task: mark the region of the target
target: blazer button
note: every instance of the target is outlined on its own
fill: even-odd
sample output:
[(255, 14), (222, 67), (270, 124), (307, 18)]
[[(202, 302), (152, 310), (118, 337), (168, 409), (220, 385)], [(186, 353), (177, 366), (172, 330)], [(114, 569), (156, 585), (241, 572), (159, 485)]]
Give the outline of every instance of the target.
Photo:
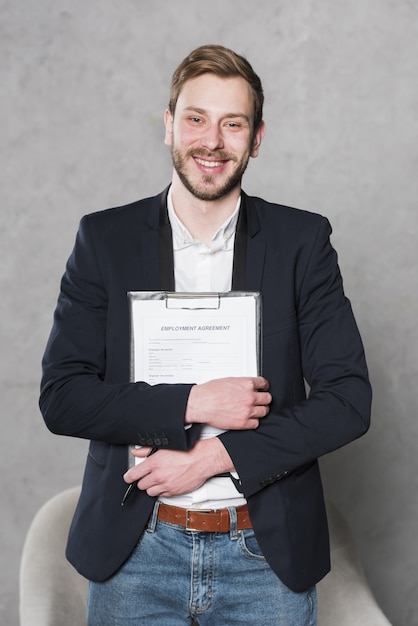
[(262, 487), (269, 485), (269, 484), (273, 484), (276, 480), (276, 478), (272, 477), (264, 480), (260, 483)]
[(167, 446), (169, 443), (169, 439), (166, 437), (165, 436), (162, 440), (162, 445)]
[(146, 441), (146, 443), (148, 446), (152, 446), (154, 444), (154, 440), (152, 438), (148, 438)]
[(161, 440), (159, 438), (155, 438), (154, 441), (154, 445), (156, 446), (160, 446), (161, 444)]

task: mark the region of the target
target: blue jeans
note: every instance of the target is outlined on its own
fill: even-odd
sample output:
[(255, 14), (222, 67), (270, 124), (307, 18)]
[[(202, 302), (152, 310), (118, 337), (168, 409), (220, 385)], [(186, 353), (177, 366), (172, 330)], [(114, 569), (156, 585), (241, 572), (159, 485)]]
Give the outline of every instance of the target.
[(230, 509), (231, 529), (229, 533), (214, 533), (189, 531), (179, 526), (156, 520), (157, 503), (148, 527), (131, 556), (113, 577), (102, 583), (90, 583), (88, 607), (88, 626), (183, 626), (195, 623), (204, 626), (316, 626), (316, 587), (302, 593), (295, 593), (285, 586), (270, 568), (261, 552), (252, 530), (237, 531), (235, 509)]

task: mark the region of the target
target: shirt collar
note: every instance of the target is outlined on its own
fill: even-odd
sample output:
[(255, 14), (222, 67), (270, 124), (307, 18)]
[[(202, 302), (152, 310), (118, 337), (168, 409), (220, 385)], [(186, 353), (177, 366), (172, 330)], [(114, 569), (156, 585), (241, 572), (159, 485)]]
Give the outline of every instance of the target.
[[(167, 196), (167, 207), (169, 219), (171, 225), (173, 236), (173, 250), (180, 250), (196, 244), (200, 244), (201, 242), (193, 238), (191, 234), (180, 220), (175, 212), (172, 200), (171, 186)], [(213, 251), (222, 249), (227, 247), (231, 237), (235, 234), (241, 202), (241, 195), (240, 195), (233, 213), (219, 228), (212, 238), (212, 243), (211, 250)]]

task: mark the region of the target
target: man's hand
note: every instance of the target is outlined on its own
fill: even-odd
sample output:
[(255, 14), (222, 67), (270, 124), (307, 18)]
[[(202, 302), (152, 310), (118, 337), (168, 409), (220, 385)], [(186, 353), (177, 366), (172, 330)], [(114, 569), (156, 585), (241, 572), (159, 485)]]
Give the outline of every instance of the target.
[(124, 476), (125, 482), (130, 483), (138, 481), (138, 488), (145, 491), (151, 496), (163, 496), (168, 497), (187, 493), (198, 488), (209, 478), (219, 473), (234, 471), (232, 462), (224, 446), (216, 436), (209, 439), (198, 441), (192, 449), (186, 452), (173, 450), (162, 449), (149, 456), (150, 448), (145, 447), (133, 450), (133, 455), (144, 460), (130, 469)]
[(260, 420), (268, 414), (272, 396), (268, 391), (270, 383), (263, 377), (234, 377), (217, 379), (193, 386), (190, 392), (186, 409), (185, 418), (185, 424), (204, 423), (223, 430), (236, 430), (257, 429)]

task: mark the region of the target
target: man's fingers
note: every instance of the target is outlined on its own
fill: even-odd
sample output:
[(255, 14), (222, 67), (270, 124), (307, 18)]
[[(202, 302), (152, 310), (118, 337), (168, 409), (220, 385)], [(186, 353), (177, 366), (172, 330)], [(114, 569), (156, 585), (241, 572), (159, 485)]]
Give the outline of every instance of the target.
[(152, 449), (151, 447), (143, 446), (136, 446), (131, 450), (131, 454), (136, 457), (141, 458), (145, 458), (149, 456)]
[(269, 381), (265, 378), (261, 376), (253, 377), (254, 385), (255, 390), (266, 391), (269, 389)]
[(270, 393), (268, 392), (258, 392), (256, 395), (255, 401), (255, 405), (258, 406), (263, 406), (268, 405), (272, 402), (272, 397)]

